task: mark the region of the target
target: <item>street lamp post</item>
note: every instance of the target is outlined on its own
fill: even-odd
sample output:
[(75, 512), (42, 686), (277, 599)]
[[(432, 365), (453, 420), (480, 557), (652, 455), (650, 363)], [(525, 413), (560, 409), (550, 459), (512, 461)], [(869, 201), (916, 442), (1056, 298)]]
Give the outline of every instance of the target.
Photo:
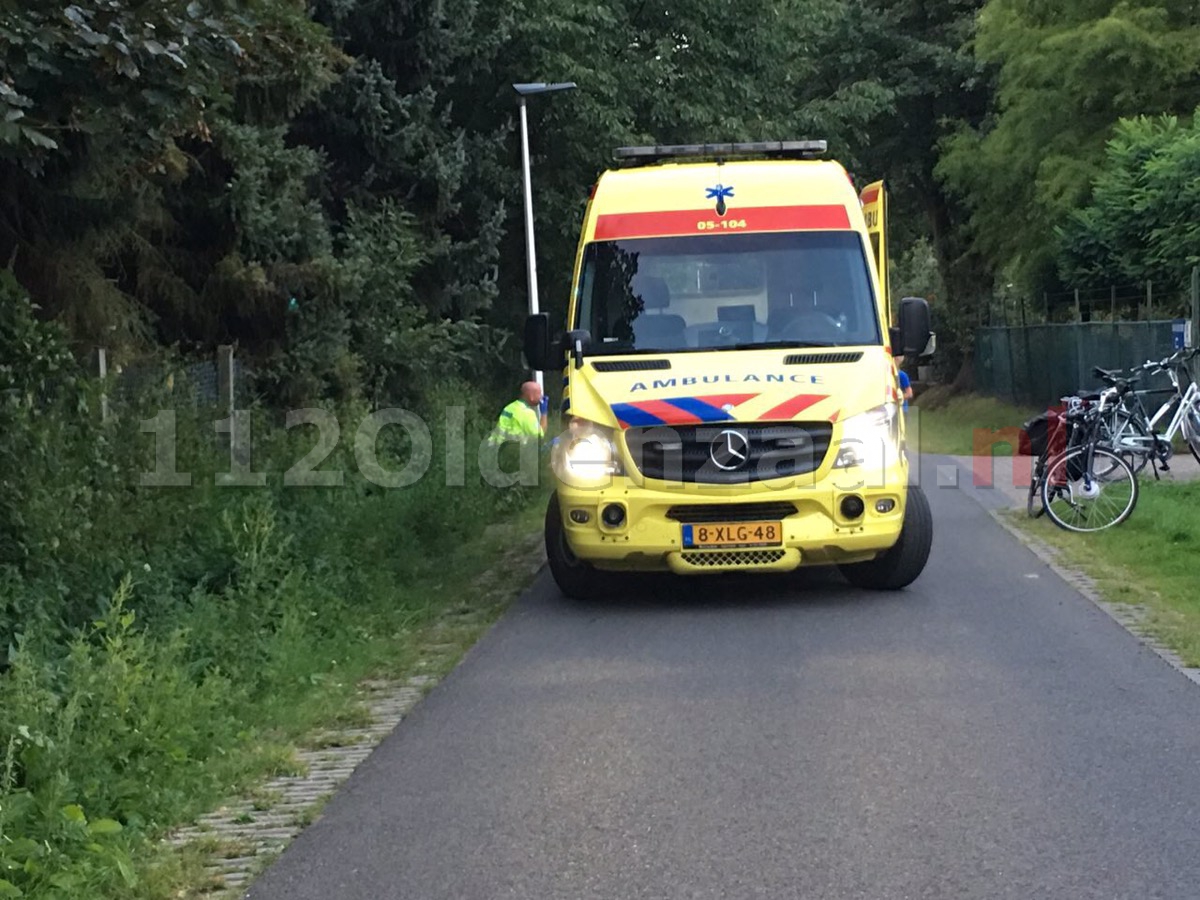
[[(522, 163), (524, 190), (524, 206), (527, 252), (528, 304), (530, 316), (539, 312), (531, 181), (531, 169), (528, 131), (526, 98), (531, 95), (570, 90), (576, 87), (574, 82), (568, 83), (526, 83), (512, 84), (519, 97), (519, 110), (522, 146)], [(535, 371), (535, 377), (540, 387), (543, 383), (542, 371)]]

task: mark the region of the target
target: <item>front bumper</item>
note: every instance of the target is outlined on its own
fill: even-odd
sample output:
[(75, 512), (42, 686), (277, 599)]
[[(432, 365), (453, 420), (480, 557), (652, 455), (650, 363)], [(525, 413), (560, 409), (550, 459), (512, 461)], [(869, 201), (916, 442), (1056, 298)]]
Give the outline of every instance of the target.
[[(828, 470), (821, 477), (782, 489), (768, 483), (727, 486), (657, 483), (647, 479), (640, 485), (628, 478), (616, 477), (603, 489), (583, 490), (559, 483), (558, 494), (567, 541), (575, 555), (601, 569), (633, 571), (671, 571), (682, 575), (734, 571), (786, 572), (801, 566), (867, 561), (895, 544), (902, 529), (908, 472), (907, 463), (896, 463), (874, 481), (865, 480), (858, 469)], [(698, 506), (707, 516), (719, 521), (722, 507), (730, 509), (729, 521), (765, 518), (781, 521), (783, 534), (779, 545), (740, 548), (684, 549), (682, 527)], [(747, 516), (745, 504), (791, 504), (794, 513)], [(854, 519), (842, 514), (842, 500), (852, 494), (862, 499), (865, 512)], [(613, 503), (622, 507), (625, 514), (619, 527), (606, 526), (601, 512)], [(875, 508), (878, 501), (892, 501), (892, 509), (882, 513)]]

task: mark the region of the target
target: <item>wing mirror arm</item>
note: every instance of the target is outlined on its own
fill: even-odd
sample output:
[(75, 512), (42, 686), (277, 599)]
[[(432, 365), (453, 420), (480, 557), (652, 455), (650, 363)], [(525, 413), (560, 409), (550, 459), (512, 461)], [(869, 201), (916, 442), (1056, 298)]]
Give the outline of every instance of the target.
[(570, 353), (576, 369), (582, 368), (585, 353), (590, 346), (591, 338), (590, 331), (579, 329), (566, 332), (564, 340)]

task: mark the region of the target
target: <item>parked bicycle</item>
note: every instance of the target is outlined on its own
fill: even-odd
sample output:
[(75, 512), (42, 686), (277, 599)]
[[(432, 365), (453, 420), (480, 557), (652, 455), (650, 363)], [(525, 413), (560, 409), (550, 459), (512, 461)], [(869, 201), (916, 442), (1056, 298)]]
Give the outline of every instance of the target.
[(1045, 512), (1055, 524), (1066, 530), (1077, 532), (1094, 532), (1120, 524), (1133, 512), (1139, 493), (1136, 473), (1128, 461), (1104, 443), (1106, 436), (1103, 424), (1111, 406), (1119, 400), (1117, 388), (1109, 388), (1097, 394), (1062, 398), (1063, 411), (1053, 410), (1026, 423), (1034, 458), (1027, 510), (1034, 518)]
[[(1168, 470), (1175, 438), (1181, 435), (1193, 455), (1200, 463), (1200, 386), (1193, 380), (1188, 364), (1200, 351), (1196, 349), (1182, 350), (1160, 361), (1148, 361), (1125, 375), (1119, 370), (1092, 369), (1094, 374), (1119, 393), (1120, 398), (1103, 421), (1107, 442), (1139, 472), (1151, 461), (1157, 478), (1158, 468)], [(1144, 374), (1157, 374), (1166, 373), (1172, 385), (1170, 389), (1138, 390), (1136, 385)], [(1146, 397), (1159, 394), (1170, 394), (1153, 415), (1149, 415), (1143, 401)], [(1159, 425), (1171, 413), (1167, 427), (1160, 432)]]

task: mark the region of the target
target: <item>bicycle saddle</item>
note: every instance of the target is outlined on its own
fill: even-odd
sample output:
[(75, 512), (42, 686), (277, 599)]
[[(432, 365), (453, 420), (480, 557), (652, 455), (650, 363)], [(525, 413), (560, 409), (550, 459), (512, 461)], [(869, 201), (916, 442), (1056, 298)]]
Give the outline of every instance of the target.
[(1117, 387), (1119, 386), (1126, 387), (1135, 383), (1139, 380), (1140, 375), (1135, 374), (1127, 377), (1121, 370), (1107, 370), (1097, 366), (1092, 369), (1092, 374), (1106, 383), (1111, 386)]

